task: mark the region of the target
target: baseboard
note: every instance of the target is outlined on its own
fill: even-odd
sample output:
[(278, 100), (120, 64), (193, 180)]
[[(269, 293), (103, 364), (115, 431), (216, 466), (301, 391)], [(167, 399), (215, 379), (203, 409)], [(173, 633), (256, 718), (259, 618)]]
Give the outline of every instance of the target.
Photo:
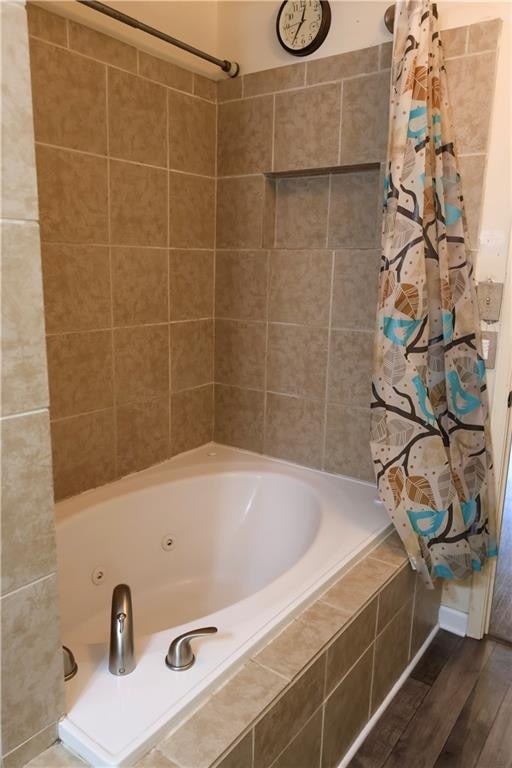
[(368, 722), (336, 768), (346, 768), (349, 764), (377, 722), (389, 705), (409, 676), (415, 666), (426, 651), (434, 638), (440, 627), (438, 624), (431, 632), (421, 647), (397, 681), (379, 707)]
[(463, 637), (467, 635), (468, 619), (468, 614), (462, 611), (442, 605), (441, 605), (439, 613), (439, 625), (441, 629)]

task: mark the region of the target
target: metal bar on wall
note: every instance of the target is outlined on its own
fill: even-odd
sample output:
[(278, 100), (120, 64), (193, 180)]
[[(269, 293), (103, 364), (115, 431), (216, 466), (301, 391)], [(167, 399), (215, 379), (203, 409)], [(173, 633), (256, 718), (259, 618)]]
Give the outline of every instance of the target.
[(80, 3), (133, 28), (138, 29), (161, 40), (190, 53), (217, 66), (225, 72), (231, 77), (236, 77), (240, 69), (238, 63), (227, 60), (220, 59), (173, 37), (101, 2), (94, 0), (76, 0)]

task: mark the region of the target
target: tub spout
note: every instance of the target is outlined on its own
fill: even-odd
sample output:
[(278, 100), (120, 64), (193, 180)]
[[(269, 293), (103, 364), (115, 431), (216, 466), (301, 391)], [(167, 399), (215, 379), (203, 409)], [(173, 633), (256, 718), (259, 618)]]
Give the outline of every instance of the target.
[(133, 615), (130, 586), (123, 584), (119, 584), (114, 588), (112, 598), (109, 658), (109, 670), (114, 676), (127, 675), (135, 669)]

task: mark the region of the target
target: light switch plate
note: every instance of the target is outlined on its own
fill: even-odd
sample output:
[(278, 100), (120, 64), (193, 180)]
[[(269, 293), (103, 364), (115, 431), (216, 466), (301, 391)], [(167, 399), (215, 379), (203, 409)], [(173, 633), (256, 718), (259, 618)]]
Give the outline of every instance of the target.
[(495, 331), (483, 331), (481, 335), (482, 341), (482, 350), (485, 363), (486, 369), (494, 369), (495, 367), (496, 352), (497, 346), (497, 339), (498, 333)]
[(488, 280), (478, 283), (478, 299), (480, 319), (487, 322), (497, 322), (500, 316), (503, 288), (503, 283), (496, 282)]

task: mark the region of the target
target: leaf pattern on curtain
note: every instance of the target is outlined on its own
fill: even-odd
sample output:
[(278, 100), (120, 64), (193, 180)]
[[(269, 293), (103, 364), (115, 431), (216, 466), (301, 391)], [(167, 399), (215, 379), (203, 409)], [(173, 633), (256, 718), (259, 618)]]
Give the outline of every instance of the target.
[(494, 490), (485, 369), (480, 351), (479, 322), (471, 256), (465, 233), (465, 216), (448, 107), (447, 82), (438, 27), (436, 6), (425, 0), (399, 0), (396, 6), (390, 115), (377, 326), (372, 387), (371, 447), (379, 493), (405, 545), (412, 564), (430, 586), (436, 577), (462, 579), (482, 567), (485, 558), (496, 555)]

